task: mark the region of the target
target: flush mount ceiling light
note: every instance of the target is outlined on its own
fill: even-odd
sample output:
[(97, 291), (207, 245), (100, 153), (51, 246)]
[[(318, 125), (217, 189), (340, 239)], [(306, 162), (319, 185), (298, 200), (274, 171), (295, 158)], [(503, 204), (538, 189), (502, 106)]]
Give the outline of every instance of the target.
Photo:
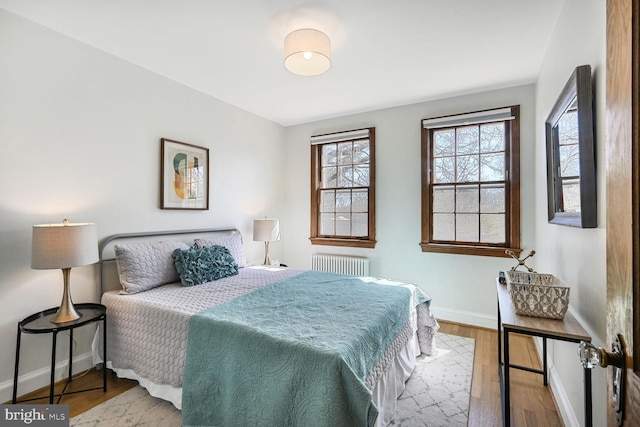
[(313, 29), (304, 28), (296, 30), (288, 34), (285, 39), (284, 44), (285, 67), (292, 73), (303, 76), (314, 76), (322, 74), (330, 68), (330, 39), (326, 34), (320, 31)]

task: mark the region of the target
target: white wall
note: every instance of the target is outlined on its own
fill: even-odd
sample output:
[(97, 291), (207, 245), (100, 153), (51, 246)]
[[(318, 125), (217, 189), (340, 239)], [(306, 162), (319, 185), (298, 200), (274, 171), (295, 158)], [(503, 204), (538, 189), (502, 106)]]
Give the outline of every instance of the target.
[[(536, 145), (535, 158), (538, 165), (535, 176), (536, 190), (536, 253), (538, 271), (554, 273), (571, 286), (570, 307), (591, 334), (594, 344), (604, 346), (606, 331), (606, 248), (605, 163), (606, 136), (605, 131), (606, 49), (606, 0), (565, 0), (562, 11), (541, 68), (536, 87)], [(598, 227), (594, 229), (581, 229), (547, 223), (547, 211), (545, 130), (544, 123), (558, 96), (575, 68), (586, 63), (592, 67), (595, 104), (597, 181), (598, 201)], [(560, 382), (567, 392), (566, 396), (555, 396), (561, 407), (572, 407), (575, 414), (565, 414), (567, 425), (584, 425), (582, 393), (582, 371), (576, 353), (576, 345), (556, 342), (550, 350), (555, 380)], [(606, 425), (606, 370), (597, 368), (593, 372), (594, 425)]]
[[(90, 221), (97, 223), (99, 238), (124, 232), (235, 226), (244, 234), (245, 250), (250, 262), (262, 262), (264, 245), (251, 239), (253, 217), (279, 215), (282, 194), (284, 131), (282, 127), (188, 88), (18, 17), (0, 9), (0, 195), (0, 343), (0, 401), (10, 400), (17, 322), (32, 313), (59, 305), (62, 291), (62, 275), (59, 271), (30, 269), (31, 229), (33, 224), (56, 222), (68, 217), (72, 222)], [(206, 211), (172, 211), (159, 209), (160, 141), (162, 136), (210, 148), (211, 172), (210, 209)], [(20, 394), (47, 383), (52, 336), (23, 335)], [(74, 268), (71, 273), (72, 294), (75, 302), (98, 302), (97, 266)], [(78, 356), (89, 350), (91, 332), (75, 333)], [(61, 333), (57, 357), (62, 361), (68, 357), (68, 339)], [(277, 243), (271, 246), (275, 258), (281, 246)]]
[[(438, 318), (496, 328), (496, 297), (495, 278), (499, 270), (510, 268), (515, 262), (509, 258), (423, 253), (419, 245), (421, 238), (421, 163), (420, 159), (421, 119), (513, 105), (521, 105), (521, 208), (522, 247), (529, 250), (534, 248), (534, 213), (535, 189), (533, 184), (534, 170), (534, 85), (518, 87), (393, 108), (300, 125), (286, 129), (287, 177), (286, 191), (288, 195), (286, 213), (281, 220), (286, 242), (283, 263), (302, 268), (310, 268), (311, 253), (322, 252), (365, 255), (371, 259), (371, 275), (411, 281), (419, 284), (433, 299), (432, 306)], [(376, 127), (376, 233), (377, 243), (375, 249), (359, 249), (311, 245), (309, 241), (310, 165), (310, 151), (309, 140), (311, 135), (361, 128), (371, 126)]]

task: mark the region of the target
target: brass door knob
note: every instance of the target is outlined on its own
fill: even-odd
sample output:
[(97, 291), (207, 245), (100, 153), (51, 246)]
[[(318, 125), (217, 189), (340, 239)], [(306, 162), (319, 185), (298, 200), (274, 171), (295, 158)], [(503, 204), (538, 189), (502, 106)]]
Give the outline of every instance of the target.
[(612, 352), (607, 352), (604, 348), (596, 346), (583, 340), (579, 345), (578, 352), (583, 367), (591, 369), (595, 367), (600, 367), (615, 366), (620, 368), (624, 367), (626, 360), (624, 354), (619, 346), (612, 344)]

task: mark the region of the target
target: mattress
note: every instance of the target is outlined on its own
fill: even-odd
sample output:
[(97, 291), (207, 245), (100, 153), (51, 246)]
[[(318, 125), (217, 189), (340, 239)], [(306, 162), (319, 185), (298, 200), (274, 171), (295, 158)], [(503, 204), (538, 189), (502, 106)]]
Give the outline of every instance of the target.
[[(121, 376), (136, 379), (154, 395), (171, 401), (177, 408), (181, 409), (182, 385), (186, 355), (189, 320), (191, 316), (208, 308), (228, 302), (273, 283), (283, 281), (301, 274), (304, 270), (264, 267), (241, 268), (238, 275), (196, 286), (184, 287), (179, 284), (169, 284), (136, 294), (122, 295), (116, 290), (103, 294), (102, 302), (107, 308), (107, 366)], [(433, 317), (427, 304), (418, 304), (416, 310), (391, 343), (367, 378), (365, 383), (373, 392), (373, 400), (380, 408), (380, 425), (386, 424), (394, 412), (387, 409), (387, 400), (393, 406), (402, 385), (412, 370), (415, 357), (419, 352), (430, 354), (435, 351), (435, 333), (438, 324)], [(93, 358), (100, 363), (100, 340), (96, 340)]]

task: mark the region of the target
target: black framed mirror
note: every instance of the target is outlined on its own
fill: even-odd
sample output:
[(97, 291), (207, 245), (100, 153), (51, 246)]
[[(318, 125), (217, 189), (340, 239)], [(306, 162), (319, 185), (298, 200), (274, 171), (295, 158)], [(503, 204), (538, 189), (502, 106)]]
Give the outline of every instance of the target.
[(595, 148), (591, 70), (590, 65), (583, 65), (576, 68), (561, 93), (546, 121), (547, 169), (548, 193), (548, 219), (550, 223), (585, 228), (595, 228), (597, 224)]

